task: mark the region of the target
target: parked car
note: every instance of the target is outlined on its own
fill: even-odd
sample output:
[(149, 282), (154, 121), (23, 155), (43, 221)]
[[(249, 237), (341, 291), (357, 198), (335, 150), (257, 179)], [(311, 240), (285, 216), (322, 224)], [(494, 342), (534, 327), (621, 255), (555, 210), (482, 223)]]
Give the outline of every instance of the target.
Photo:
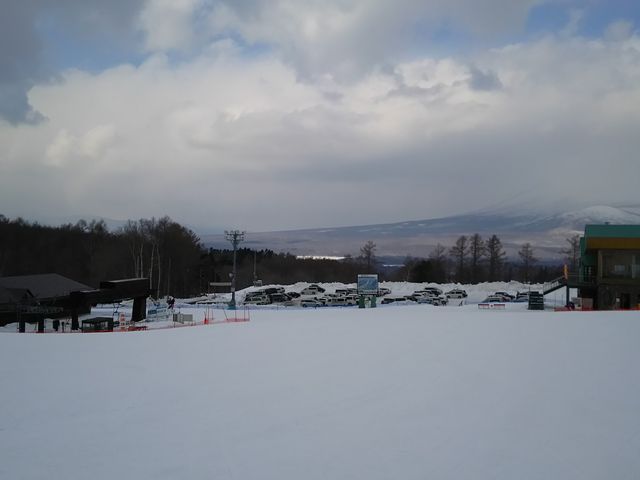
[(324, 305), (316, 299), (314, 298), (306, 298), (301, 300), (300, 301), (300, 305), (305, 308), (312, 307), (319, 307)]
[(443, 295), (439, 295), (441, 296), (434, 297), (432, 300), (432, 304), (438, 306), (446, 306), (448, 303), (448, 298)]
[(268, 305), (272, 302), (271, 301), (269, 297), (265, 295), (261, 295), (263, 296), (253, 296), (248, 299), (245, 298), (245, 299), (243, 303), (246, 305)]
[(262, 291), (252, 291), (254, 292), (249, 292), (245, 295), (244, 300), (245, 303), (254, 299), (261, 299), (264, 297), (269, 297)]
[(379, 287), (377, 296), (379, 296), (379, 297), (391, 294), (391, 290), (389, 288), (383, 287)]
[(284, 293), (274, 293), (269, 295), (269, 296), (271, 303), (283, 303), (288, 301), (292, 299), (286, 294)]
[(348, 305), (353, 306), (358, 305), (359, 296), (354, 294), (350, 294), (345, 297)]
[(315, 300), (321, 304), (321, 306), (325, 306), (329, 304), (330, 299), (334, 297), (322, 296), (318, 296), (314, 298), (317, 299)]
[(351, 297), (347, 296), (334, 296), (336, 297), (331, 297), (328, 301), (327, 305), (330, 306), (352, 306), (357, 304), (353, 301)]
[(490, 295), (481, 303), (504, 303), (505, 301), (503, 296), (499, 295)]
[(411, 297), (407, 297), (411, 300), (415, 301), (416, 303), (423, 304), (433, 304), (434, 297), (426, 295), (412, 295)]
[(317, 285), (310, 285), (304, 289), (300, 292), (302, 296), (303, 295), (314, 295), (325, 292), (325, 289)]
[(409, 298), (417, 302), (417, 303), (428, 304), (439, 306), (447, 305), (448, 299), (444, 296), (435, 296), (428, 293), (424, 294), (415, 294), (410, 297)]
[(440, 289), (436, 287), (425, 287), (423, 290), (427, 292), (430, 292), (438, 296), (443, 294), (443, 291)]
[(285, 289), (282, 287), (267, 287), (262, 290), (265, 294), (270, 295), (280, 293), (285, 293)]
[(410, 301), (407, 297), (403, 296), (386, 296), (382, 299), (381, 304), (387, 304)]
[(467, 298), (468, 295), (466, 291), (462, 289), (452, 289), (446, 293), (447, 298), (454, 299), (458, 299)]
[(499, 291), (497, 292), (496, 292), (492, 295), (498, 296), (502, 296), (504, 299), (504, 301), (511, 301), (515, 299), (516, 297), (513, 295), (507, 292), (503, 291)]

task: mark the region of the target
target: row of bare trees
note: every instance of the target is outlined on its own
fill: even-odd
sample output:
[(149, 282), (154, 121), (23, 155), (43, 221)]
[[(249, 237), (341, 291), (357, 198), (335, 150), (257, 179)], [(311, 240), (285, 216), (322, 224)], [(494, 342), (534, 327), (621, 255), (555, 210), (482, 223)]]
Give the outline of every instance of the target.
[(131, 277), (148, 277), (154, 295), (161, 296), (168, 294), (179, 295), (195, 291), (198, 280), (197, 271), (203, 251), (198, 238), (192, 231), (178, 224), (167, 217), (129, 221), (121, 228), (113, 232), (109, 231), (104, 221), (79, 221), (75, 224), (68, 224), (57, 227), (46, 226), (27, 222), (22, 219), (10, 220), (0, 214), (0, 276), (46, 273), (57, 273), (94, 287), (104, 280)]
[(159, 297), (170, 292), (181, 291), (189, 291), (193, 286), (200, 261), (202, 250), (199, 239), (194, 232), (172, 221), (168, 216), (157, 219), (141, 219), (137, 221), (128, 221), (122, 228), (120, 232), (126, 244), (130, 260), (130, 266), (129, 270), (135, 277), (148, 277), (151, 290)]
[[(494, 234), (485, 240), (479, 233), (468, 236), (463, 235), (458, 238), (453, 246), (448, 248), (438, 243), (426, 259), (407, 259), (403, 268), (397, 273), (396, 278), (419, 282), (429, 281), (440, 283), (446, 282), (475, 283), (486, 281), (502, 281), (519, 280), (525, 282), (543, 282), (559, 276), (562, 271), (562, 265), (550, 265), (540, 263), (534, 252), (534, 247), (528, 242), (521, 245), (517, 253), (517, 259), (508, 259), (500, 238)], [(566, 239), (569, 246), (561, 251), (565, 256), (566, 262), (572, 272), (577, 271), (580, 255), (580, 236), (576, 235)]]

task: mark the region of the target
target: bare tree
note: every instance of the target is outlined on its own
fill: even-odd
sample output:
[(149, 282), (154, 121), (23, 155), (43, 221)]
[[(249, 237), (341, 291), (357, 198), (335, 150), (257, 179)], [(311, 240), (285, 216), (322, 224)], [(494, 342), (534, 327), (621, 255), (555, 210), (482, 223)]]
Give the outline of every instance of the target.
[(365, 244), (360, 250), (360, 258), (365, 264), (366, 262), (367, 270), (368, 272), (375, 263), (376, 259), (375, 251), (377, 247), (373, 241), (369, 240)]
[(365, 244), (360, 250), (360, 257), (363, 262), (366, 263), (367, 272), (370, 272), (372, 265), (375, 265), (376, 259), (375, 251), (377, 247), (373, 241), (369, 240)]
[(121, 232), (126, 239), (130, 255), (132, 260), (134, 276), (141, 278), (144, 276), (144, 260), (143, 256), (145, 243), (144, 235), (137, 221), (128, 220), (126, 224), (122, 227)]
[(504, 263), (504, 259), (506, 255), (499, 237), (494, 234), (486, 241), (486, 249), (488, 260), (488, 281), (494, 281), (499, 280)]
[(530, 243), (524, 243), (518, 253), (520, 257), (521, 261), (521, 265), (523, 276), (524, 282), (527, 283), (530, 281), (531, 271), (533, 266), (537, 261), (533, 253), (533, 249)]
[(454, 246), (450, 248), (449, 253), (453, 260), (456, 267), (456, 278), (458, 282), (463, 282), (465, 279), (465, 272), (466, 262), (467, 256), (469, 252), (468, 239), (467, 237), (463, 235), (458, 238)]
[(434, 281), (439, 283), (443, 283), (446, 281), (447, 263), (446, 248), (442, 245), (439, 242), (434, 248), (429, 255), (429, 259), (431, 260), (433, 265), (433, 269)]
[(479, 234), (475, 233), (469, 240), (470, 269), (471, 279), (472, 283), (476, 283), (480, 280), (481, 272), (481, 259), (485, 256), (486, 252), (485, 242)]
[(580, 235), (577, 234), (570, 237), (566, 238), (566, 242), (568, 242), (569, 246), (561, 251), (565, 256), (565, 260), (567, 263), (570, 272), (576, 273), (578, 268), (580, 256)]

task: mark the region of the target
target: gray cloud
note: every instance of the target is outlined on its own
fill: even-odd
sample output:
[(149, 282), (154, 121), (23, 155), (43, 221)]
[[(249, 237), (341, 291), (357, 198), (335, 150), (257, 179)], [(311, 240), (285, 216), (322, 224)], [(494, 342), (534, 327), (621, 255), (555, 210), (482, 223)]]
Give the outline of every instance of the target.
[[(417, 33), (425, 39), (447, 25), (485, 37), (491, 37), (521, 31), (530, 9), (544, 0), (490, 0), (483, 2), (464, 0), (398, 0), (394, 2), (383, 0), (315, 0), (299, 3), (277, 0), (271, 2), (223, 0), (215, 3), (211, 13), (212, 25), (217, 33), (233, 32), (251, 43), (265, 43), (275, 46), (296, 69), (301, 78), (312, 79), (318, 75), (329, 74), (342, 81), (352, 80), (375, 66), (393, 63), (404, 56), (408, 46), (415, 50), (414, 40)], [(424, 42), (417, 49), (429, 53), (429, 42)]]
[(426, 88), (414, 85), (408, 86), (403, 83), (396, 88), (392, 90), (387, 94), (387, 98), (400, 97), (406, 97), (425, 100), (428, 100), (436, 98), (441, 94), (446, 87), (441, 84)]
[[(376, 57), (377, 40), (367, 44), (364, 33), (379, 32), (382, 38), (393, 37), (398, 27), (422, 7), (406, 0), (409, 11), (392, 12), (374, 1), (370, 11), (361, 11), (362, 2), (309, 2), (307, 11), (294, 4), (276, 2), (272, 13), (245, 0), (223, 24), (238, 31), (247, 42), (267, 42), (274, 47), (257, 55), (246, 54), (241, 44), (225, 39), (176, 63), (162, 53), (173, 43), (151, 42), (162, 31), (150, 32), (143, 46), (155, 52), (139, 65), (117, 65), (98, 72), (64, 71), (56, 82), (43, 82), (49, 73), (38, 68), (43, 50), (35, 32), (22, 47), (29, 61), (18, 60), (1, 78), (9, 93), (0, 102), (21, 123), (36, 109), (50, 120), (37, 125), (0, 126), (0, 144), (5, 148), (0, 179), (0, 203), (8, 214), (89, 212), (114, 219), (168, 214), (178, 220), (200, 225), (209, 222), (258, 230), (418, 219), (477, 209), (531, 188), (550, 202), (570, 195), (576, 202), (630, 200), (636, 195), (640, 86), (640, 40), (637, 35), (618, 35), (612, 40), (549, 35), (537, 40), (455, 56), (423, 54), (403, 59), (397, 45), (386, 45)], [(111, 17), (99, 20), (94, 29), (113, 36), (120, 27), (125, 37), (137, 31), (141, 9), (118, 3)], [(69, 0), (55, 14), (80, 22), (99, 6), (66, 13), (75, 3)], [(181, 24), (163, 26), (186, 46)], [(464, 2), (460, 0), (447, 6), (441, 1), (430, 5), (455, 13)], [(517, 21), (530, 3), (516, 2), (519, 7), (505, 17)], [(337, 78), (343, 67), (355, 73), (346, 82)], [(492, 19), (474, 23), (473, 29), (490, 28)], [(388, 25), (383, 22), (384, 13), (401, 15)], [(314, 22), (329, 31), (314, 38)], [(195, 1), (186, 7), (198, 9), (205, 4)], [(28, 86), (31, 108), (24, 96)]]
[(3, 5), (0, 17), (0, 72), (0, 116), (14, 124), (37, 119), (37, 115), (28, 104), (26, 93), (35, 80), (42, 77), (41, 66), (42, 60), (41, 56), (42, 44), (36, 35), (33, 20), (35, 9), (31, 3), (11, 0)]
[(57, 70), (44, 55), (45, 47), (40, 24), (54, 24), (62, 31), (73, 32), (78, 43), (91, 36), (102, 35), (111, 40), (121, 39), (131, 34), (135, 18), (143, 0), (116, 0), (105, 2), (98, 0), (8, 0), (3, 3), (0, 18), (0, 95), (0, 117), (13, 124), (25, 123), (32, 124), (40, 122), (44, 117), (30, 106), (26, 95), (32, 87), (40, 82), (48, 80)]
[(484, 72), (475, 66), (471, 66), (469, 70), (471, 76), (469, 81), (470, 87), (476, 90), (487, 91), (498, 90), (502, 88), (503, 86), (499, 78), (495, 73), (490, 71)]

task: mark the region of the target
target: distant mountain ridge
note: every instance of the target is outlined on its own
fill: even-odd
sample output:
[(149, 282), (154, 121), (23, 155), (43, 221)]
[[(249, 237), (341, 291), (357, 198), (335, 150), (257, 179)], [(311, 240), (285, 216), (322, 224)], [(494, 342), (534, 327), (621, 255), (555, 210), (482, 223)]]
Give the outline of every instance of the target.
[[(525, 214), (486, 211), (440, 218), (371, 225), (269, 232), (247, 233), (244, 246), (251, 248), (267, 248), (281, 252), (288, 252), (298, 255), (358, 255), (360, 247), (368, 240), (376, 242), (378, 255), (396, 257), (412, 256), (423, 257), (428, 255), (436, 244), (440, 243), (446, 247), (451, 246), (460, 235), (480, 234), (485, 237), (495, 234), (500, 237), (509, 256), (514, 257), (522, 243), (531, 242), (539, 259), (553, 259), (561, 257), (560, 249), (566, 248), (566, 238), (583, 232), (585, 224), (640, 224), (640, 205), (612, 206), (599, 205), (558, 213)], [(201, 238), (205, 245), (225, 249), (228, 245), (222, 235), (206, 235)]]

